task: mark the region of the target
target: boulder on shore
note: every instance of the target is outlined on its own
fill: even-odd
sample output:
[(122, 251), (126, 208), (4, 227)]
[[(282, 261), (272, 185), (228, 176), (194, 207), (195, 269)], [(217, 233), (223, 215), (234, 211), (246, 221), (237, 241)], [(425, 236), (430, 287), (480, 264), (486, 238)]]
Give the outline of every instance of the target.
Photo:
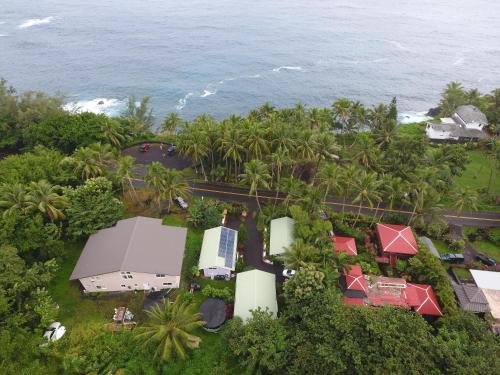
[(431, 108), (430, 108), (426, 114), (426, 116), (433, 117), (437, 117), (441, 111), (441, 107), (437, 106), (439, 107)]

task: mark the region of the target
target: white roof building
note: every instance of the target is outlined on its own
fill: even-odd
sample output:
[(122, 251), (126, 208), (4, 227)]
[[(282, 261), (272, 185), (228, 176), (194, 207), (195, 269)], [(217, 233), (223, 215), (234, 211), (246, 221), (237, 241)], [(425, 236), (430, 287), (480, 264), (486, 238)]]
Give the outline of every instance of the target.
[(293, 244), (294, 240), (294, 232), (295, 222), (292, 218), (286, 217), (276, 219), (272, 220), (270, 226), (270, 240), (269, 255), (280, 255), (286, 252), (285, 248), (287, 248)]
[(274, 274), (258, 270), (242, 272), (237, 274), (235, 295), (234, 312), (234, 316), (239, 316), (244, 322), (252, 317), (251, 311), (259, 308), (270, 311), (275, 317), (278, 311), (275, 282), (276, 278)]
[(215, 228), (209, 229), (205, 231), (199, 260), (199, 269), (204, 269), (217, 268), (235, 271), (236, 256), (237, 240), (238, 231), (225, 227), (221, 226)]

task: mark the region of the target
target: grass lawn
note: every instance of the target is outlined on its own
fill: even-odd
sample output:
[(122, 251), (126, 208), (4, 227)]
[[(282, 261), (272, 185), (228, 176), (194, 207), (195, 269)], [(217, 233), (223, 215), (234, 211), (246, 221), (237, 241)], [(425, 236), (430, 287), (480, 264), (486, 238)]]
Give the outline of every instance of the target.
[(417, 137), (421, 137), (423, 134), (425, 130), (425, 123), (411, 123), (409, 124), (402, 124), (398, 125), (397, 130), (397, 134), (401, 136), (411, 137), (412, 138)]
[(140, 321), (144, 318), (143, 307), (144, 294), (140, 292), (135, 293), (133, 292), (108, 295), (100, 295), (97, 297), (83, 296), (80, 289), (80, 285), (78, 281), (69, 281), (69, 278), (78, 259), (84, 244), (82, 243), (66, 243), (66, 252), (67, 256), (60, 266), (59, 271), (49, 287), (49, 291), (55, 301), (60, 306), (58, 319), (68, 328), (93, 323), (103, 323), (101, 324), (110, 323), (114, 307), (127, 306), (135, 314), (136, 320)]
[(453, 270), (456, 275), (463, 281), (471, 280), (472, 278), (472, 276), (468, 269), (465, 268), (453, 267)]
[[(491, 161), (488, 157), (486, 152), (482, 150), (474, 150), (472, 151), (468, 151), (470, 161), (467, 165), (465, 170), (462, 175), (454, 178), (454, 187), (468, 187), (478, 191), (486, 191), (489, 182)], [(500, 211), (500, 207), (489, 200), (484, 192), (481, 196), (477, 206), (479, 210), (488, 211)], [(500, 195), (500, 173), (497, 173), (492, 184), (492, 194)], [(449, 206), (453, 205), (451, 201), (445, 203)]]
[(432, 241), (437, 250), (438, 250), (439, 254), (456, 253), (458, 252), (456, 251), (452, 251), (444, 241), (440, 240), (432, 239)]
[[(474, 241), (469, 241), (472, 246), (477, 250), (491, 257), (500, 263), (500, 249), (497, 245), (490, 241), (479, 238)], [(466, 239), (468, 235), (476, 232), (478, 228), (468, 227), (464, 227), (462, 231), (464, 236)], [(500, 228), (490, 228), (489, 230), (496, 233), (500, 232)]]

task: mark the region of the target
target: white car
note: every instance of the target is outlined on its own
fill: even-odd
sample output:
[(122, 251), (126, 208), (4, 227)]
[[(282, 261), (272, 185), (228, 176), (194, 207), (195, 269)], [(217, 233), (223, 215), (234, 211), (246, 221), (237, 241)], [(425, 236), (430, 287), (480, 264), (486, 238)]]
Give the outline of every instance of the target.
[(44, 333), (43, 337), (47, 339), (47, 343), (42, 344), (42, 346), (47, 346), (49, 342), (56, 341), (62, 338), (66, 331), (66, 327), (62, 326), (60, 322), (53, 322), (49, 327), (47, 331)]
[(186, 201), (181, 197), (176, 197), (175, 200), (179, 206), (183, 209), (187, 209), (188, 207), (188, 205)]
[(282, 275), (283, 273), (283, 276), (288, 278), (294, 276), (296, 274), (296, 270), (290, 269), (284, 269)]

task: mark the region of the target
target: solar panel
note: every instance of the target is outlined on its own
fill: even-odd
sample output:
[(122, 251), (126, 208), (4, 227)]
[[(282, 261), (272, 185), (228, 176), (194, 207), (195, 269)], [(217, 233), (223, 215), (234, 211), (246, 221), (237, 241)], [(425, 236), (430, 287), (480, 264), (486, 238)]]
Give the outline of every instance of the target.
[(221, 230), (221, 234), (219, 243), (218, 256), (225, 258), (225, 267), (232, 267), (233, 263), (233, 251), (236, 235), (236, 231), (228, 228), (223, 227)]

